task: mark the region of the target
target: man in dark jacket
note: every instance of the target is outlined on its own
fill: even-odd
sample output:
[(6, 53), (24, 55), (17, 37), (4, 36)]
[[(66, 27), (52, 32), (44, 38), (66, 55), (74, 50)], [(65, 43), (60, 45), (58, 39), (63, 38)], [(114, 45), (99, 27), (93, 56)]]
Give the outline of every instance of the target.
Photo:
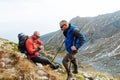
[[(78, 73), (78, 68), (76, 59), (75, 55), (80, 47), (86, 42), (86, 40), (85, 36), (81, 33), (77, 27), (73, 25), (68, 23), (66, 20), (62, 20), (59, 24), (61, 29), (62, 30), (65, 37), (65, 42), (64, 40), (65, 46), (65, 48), (67, 51), (68, 52), (63, 59), (62, 64), (63, 62), (63, 65), (65, 68), (67, 72), (68, 76), (67, 80), (72, 77), (72, 73), (73, 73), (76, 74)], [(72, 63), (74, 68), (73, 72), (71, 72), (70, 68), (68, 64), (70, 61), (70, 65)]]

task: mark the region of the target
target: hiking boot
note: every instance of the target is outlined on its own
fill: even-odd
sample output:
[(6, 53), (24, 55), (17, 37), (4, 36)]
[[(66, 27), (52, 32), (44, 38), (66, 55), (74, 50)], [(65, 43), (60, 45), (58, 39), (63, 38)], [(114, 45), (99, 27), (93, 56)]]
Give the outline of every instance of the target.
[(71, 73), (75, 74), (78, 74), (78, 70), (75, 70)]
[(67, 80), (71, 80), (72, 76), (73, 77), (72, 73), (69, 73), (67, 79)]
[(59, 67), (58, 63), (57, 65), (55, 65), (49, 66), (54, 70), (59, 68)]

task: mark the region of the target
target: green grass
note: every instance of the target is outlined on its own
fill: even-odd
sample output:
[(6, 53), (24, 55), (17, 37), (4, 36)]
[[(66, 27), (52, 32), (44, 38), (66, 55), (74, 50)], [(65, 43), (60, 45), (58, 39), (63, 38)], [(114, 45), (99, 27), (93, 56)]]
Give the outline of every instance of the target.
[(9, 42), (5, 42), (1, 45), (4, 46), (11, 45), (12, 49), (14, 52), (18, 51), (18, 44), (11, 42), (7, 41)]

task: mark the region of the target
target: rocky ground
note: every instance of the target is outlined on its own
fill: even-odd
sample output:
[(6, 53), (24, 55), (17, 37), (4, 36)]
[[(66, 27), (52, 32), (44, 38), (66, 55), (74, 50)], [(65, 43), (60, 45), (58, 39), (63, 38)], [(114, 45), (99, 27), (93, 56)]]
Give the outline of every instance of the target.
[[(50, 66), (44, 66), (40, 64), (35, 65), (34, 63), (27, 59), (26, 58), (24, 55), (17, 51), (17, 44), (10, 42), (9, 41), (4, 39), (0, 39), (0, 80), (66, 80), (66, 73), (62, 65), (60, 67), (58, 70), (52, 70), (48, 67)], [(95, 72), (88, 68), (87, 65), (83, 65), (82, 63), (83, 68), (79, 68), (79, 74), (74, 75), (74, 77), (70, 80), (120, 80), (120, 78), (116, 79), (115, 79), (109, 75), (107, 74), (101, 74), (97, 72)]]

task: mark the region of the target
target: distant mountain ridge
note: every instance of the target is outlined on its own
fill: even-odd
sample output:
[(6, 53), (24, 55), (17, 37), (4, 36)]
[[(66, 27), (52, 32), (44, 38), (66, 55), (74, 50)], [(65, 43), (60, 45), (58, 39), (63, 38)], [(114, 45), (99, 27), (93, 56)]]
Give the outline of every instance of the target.
[[(111, 73), (112, 75), (119, 74), (120, 74), (120, 45), (119, 47), (120, 41), (120, 11), (117, 11), (117, 12), (101, 15), (100, 15), (93, 17), (80, 17), (78, 16), (72, 19), (71, 19), (70, 23), (74, 24), (74, 25), (78, 26), (78, 27), (82, 33), (84, 33), (87, 39), (87, 43), (80, 49), (79, 48), (79, 53), (77, 54), (79, 59), (79, 62), (84, 63), (86, 63), (92, 66), (95, 70), (106, 73)], [(50, 32), (50, 37), (49, 34), (42, 36), (41, 38), (46, 45), (44, 46), (49, 50), (56, 50), (56, 48), (60, 47), (61, 44), (64, 37), (61, 31), (59, 30), (51, 34)], [(49, 37), (48, 36), (51, 38), (46, 38), (44, 37)]]

